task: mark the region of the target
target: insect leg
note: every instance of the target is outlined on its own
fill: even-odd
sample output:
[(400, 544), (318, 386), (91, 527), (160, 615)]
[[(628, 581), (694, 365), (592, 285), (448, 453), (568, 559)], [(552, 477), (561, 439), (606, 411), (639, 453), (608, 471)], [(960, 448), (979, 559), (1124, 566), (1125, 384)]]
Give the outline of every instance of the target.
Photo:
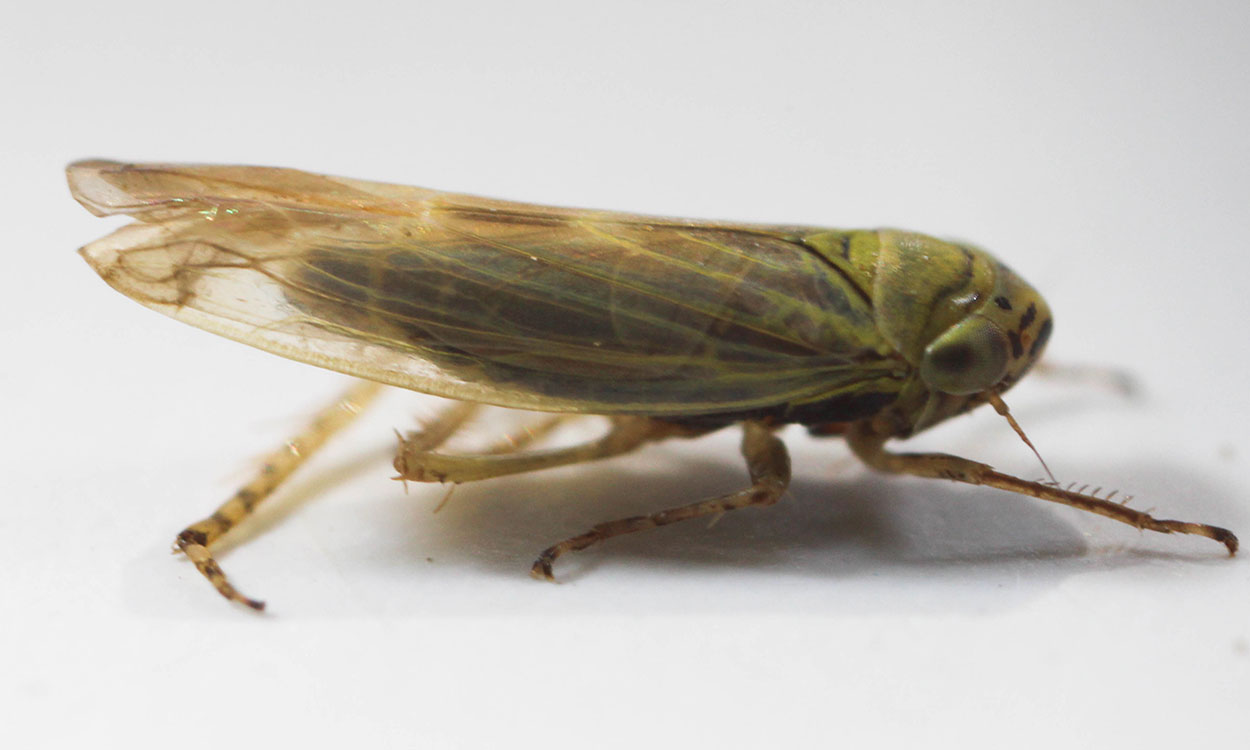
[(480, 410), (480, 404), (470, 402), (456, 401), (451, 403), (432, 419), (424, 422), (418, 430), (411, 431), (401, 436), (401, 445), (412, 446), (417, 450), (431, 450), (443, 444)]
[(258, 610), (264, 609), (263, 602), (242, 596), (228, 580), (208, 549), (211, 544), (247, 517), (300, 465), (333, 435), (348, 425), (381, 391), (381, 384), (360, 380), (338, 399), (318, 413), (302, 432), (265, 458), (258, 475), (241, 488), (211, 515), (189, 526), (176, 537), (176, 549), (186, 555), (224, 597)]
[(952, 480), (975, 485), (985, 485), (1085, 510), (1141, 529), (1164, 533), (1178, 533), (1202, 536), (1224, 544), (1231, 555), (1236, 553), (1239, 543), (1237, 537), (1229, 530), (1211, 525), (1156, 518), (1147, 513), (1130, 508), (1124, 505), (1044, 483), (1028, 481), (996, 471), (988, 465), (950, 455), (934, 453), (918, 454), (894, 453), (883, 449), (888, 438), (874, 432), (866, 425), (856, 425), (846, 435), (849, 445), (858, 457), (872, 468), (885, 472)]
[(501, 440), (483, 451), (483, 455), (498, 455), (518, 452), (541, 440), (549, 435), (563, 424), (577, 416), (572, 414), (550, 414), (536, 423), (525, 425), (516, 432), (505, 435)]
[(741, 491), (691, 504), (644, 515), (626, 518), (599, 524), (584, 533), (561, 542), (542, 552), (531, 568), (531, 576), (554, 581), (552, 568), (554, 561), (564, 553), (581, 550), (611, 537), (747, 507), (771, 505), (780, 499), (790, 482), (790, 459), (783, 442), (773, 434), (769, 428), (757, 422), (745, 422), (741, 452), (746, 460), (752, 483), (750, 487)]
[(398, 449), (394, 465), (399, 474), (398, 479), (427, 482), (469, 482), (612, 457), (632, 451), (644, 443), (679, 434), (679, 428), (642, 417), (618, 417), (613, 419), (610, 431), (599, 439), (566, 448), (516, 453), (499, 446), (482, 454), (451, 455), (433, 452), (428, 446), (405, 439)]

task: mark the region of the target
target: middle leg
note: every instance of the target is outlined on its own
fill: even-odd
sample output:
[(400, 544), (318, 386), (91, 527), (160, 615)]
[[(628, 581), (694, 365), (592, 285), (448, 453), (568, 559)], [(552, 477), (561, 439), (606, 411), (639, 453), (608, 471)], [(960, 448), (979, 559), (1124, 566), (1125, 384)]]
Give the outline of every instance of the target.
[(690, 433), (682, 428), (659, 421), (641, 417), (614, 417), (608, 432), (598, 439), (565, 448), (516, 452), (517, 443), (527, 443), (554, 428), (557, 422), (551, 420), (536, 427), (532, 437), (514, 438), (511, 443), (497, 445), (482, 453), (453, 455), (435, 452), (429, 445), (406, 438), (401, 442), (393, 464), (398, 472), (397, 479), (423, 482), (462, 483), (534, 471), (607, 458), (628, 453), (647, 443)]
[(570, 538), (543, 551), (530, 569), (533, 577), (554, 581), (553, 566), (556, 559), (567, 552), (578, 551), (613, 537), (683, 521), (754, 506), (766, 506), (776, 503), (788, 488), (791, 475), (790, 459), (784, 443), (772, 433), (770, 428), (758, 422), (745, 422), (741, 448), (752, 482), (751, 486), (741, 491), (691, 504), (644, 515), (631, 517), (598, 524), (585, 533)]

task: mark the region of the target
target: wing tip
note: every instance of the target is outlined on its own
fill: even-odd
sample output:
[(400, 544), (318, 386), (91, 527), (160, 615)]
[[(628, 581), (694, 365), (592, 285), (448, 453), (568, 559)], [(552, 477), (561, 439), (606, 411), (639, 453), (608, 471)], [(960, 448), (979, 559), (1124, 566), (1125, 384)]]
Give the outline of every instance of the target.
[(128, 208), (126, 199), (133, 198), (127, 192), (119, 188), (114, 181), (109, 179), (109, 175), (128, 166), (118, 162), (100, 159), (87, 159), (73, 162), (66, 167), (66, 177), (72, 197), (96, 216), (106, 216), (123, 212)]

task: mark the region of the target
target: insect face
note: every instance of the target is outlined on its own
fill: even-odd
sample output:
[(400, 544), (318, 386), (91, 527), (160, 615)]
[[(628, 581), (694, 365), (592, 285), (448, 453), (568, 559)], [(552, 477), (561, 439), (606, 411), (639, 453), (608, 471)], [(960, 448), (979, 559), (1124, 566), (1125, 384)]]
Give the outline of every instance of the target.
[[(1038, 293), (1003, 264), (991, 259), (993, 285), (977, 296), (977, 306), (960, 321), (938, 336), (926, 346), (918, 370), (919, 377), (933, 393), (957, 396), (974, 396), (988, 392), (1002, 393), (1026, 373), (1042, 354), (1053, 326), (1049, 307)], [(983, 397), (966, 400), (964, 409), (982, 402)]]

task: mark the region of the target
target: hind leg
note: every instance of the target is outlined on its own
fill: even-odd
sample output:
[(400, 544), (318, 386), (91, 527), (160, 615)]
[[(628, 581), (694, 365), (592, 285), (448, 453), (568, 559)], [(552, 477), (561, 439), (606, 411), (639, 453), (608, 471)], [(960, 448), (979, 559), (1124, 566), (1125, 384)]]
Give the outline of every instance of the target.
[[(211, 545), (250, 516), (291, 474), (332, 437), (350, 424), (380, 392), (383, 386), (369, 381), (359, 381), (340, 397), (319, 412), (301, 432), (265, 458), (257, 475), (209, 516), (187, 527), (176, 538), (176, 550), (181, 551), (225, 598), (257, 610), (263, 610), (264, 602), (243, 595), (234, 587), (210, 552)], [(472, 412), (474, 405), (455, 403), (425, 427), (426, 444), (436, 445), (447, 439)]]

